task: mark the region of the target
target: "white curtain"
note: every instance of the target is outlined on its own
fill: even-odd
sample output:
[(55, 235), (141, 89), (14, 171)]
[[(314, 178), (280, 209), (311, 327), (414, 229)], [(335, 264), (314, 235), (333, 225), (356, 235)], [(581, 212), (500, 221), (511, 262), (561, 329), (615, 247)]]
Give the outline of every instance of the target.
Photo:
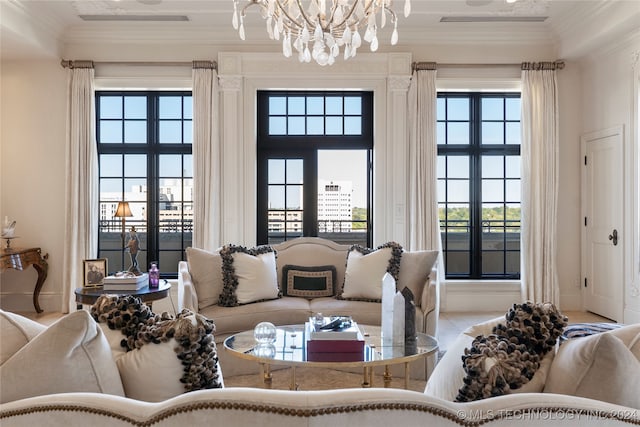
[(63, 270), (63, 292), (62, 313), (75, 309), (75, 300), (74, 289), (81, 286), (83, 282), (83, 260), (96, 257), (97, 249), (99, 213), (98, 208), (98, 160), (95, 136), (94, 92), (94, 68), (70, 68), (68, 72), (68, 94), (66, 168), (65, 236)]
[(221, 208), (220, 204), (221, 192), (221, 155), (220, 140), (218, 132), (218, 86), (216, 70), (210, 67), (198, 67), (194, 62), (193, 77), (193, 131), (194, 215), (193, 246), (201, 249), (212, 250), (220, 246), (221, 230)]
[(408, 111), (410, 128), (409, 133), (409, 187), (410, 191), (409, 206), (409, 219), (410, 223), (409, 244), (410, 250), (439, 249), (439, 243), (440, 238), (437, 207), (437, 178), (436, 174), (437, 160), (436, 121), (436, 104), (437, 94), (435, 84), (436, 70), (420, 70), (415, 72), (411, 80), (408, 97), (409, 101)]
[[(410, 231), (408, 240), (410, 250), (441, 250), (441, 239), (438, 215), (437, 196), (437, 151), (436, 128), (437, 123), (436, 112), (437, 93), (436, 88), (436, 70), (417, 70), (411, 80), (408, 96), (409, 132), (409, 220)], [(441, 261), (439, 265), (443, 267)]]
[(521, 148), (522, 176), (522, 239), (521, 272), (522, 294), (523, 299), (535, 302), (551, 302), (559, 307), (559, 291), (556, 266), (557, 238), (558, 156), (558, 109), (556, 71), (542, 65), (538, 67), (543, 69), (522, 70), (522, 144)]

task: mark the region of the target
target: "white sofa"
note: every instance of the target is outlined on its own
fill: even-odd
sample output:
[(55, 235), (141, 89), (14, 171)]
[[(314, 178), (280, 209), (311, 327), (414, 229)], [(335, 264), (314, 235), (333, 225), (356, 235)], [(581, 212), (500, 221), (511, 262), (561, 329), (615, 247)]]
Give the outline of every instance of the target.
[(88, 425), (93, 427), (106, 426), (209, 426), (213, 425), (294, 427), (305, 426), (421, 426), (508, 426), (515, 425), (548, 427), (555, 425), (583, 427), (627, 426), (640, 424), (640, 411), (593, 400), (553, 394), (530, 394), (510, 395), (466, 404), (452, 403), (416, 392), (393, 389), (350, 389), (326, 391), (286, 391), (240, 388), (191, 392), (159, 403), (148, 403), (122, 397), (91, 393), (75, 393), (40, 396), (0, 405), (0, 423), (3, 427)]
[[(233, 357), (222, 350), (223, 341), (232, 334), (253, 329), (259, 322), (268, 321), (277, 325), (297, 324), (304, 323), (312, 314), (319, 313), (326, 315), (350, 315), (360, 324), (381, 325), (381, 303), (339, 299), (334, 296), (309, 299), (300, 297), (285, 296), (281, 298), (230, 307), (218, 305), (217, 299), (222, 287), (221, 259), (218, 253), (210, 253), (189, 247), (187, 251), (187, 261), (181, 261), (178, 266), (178, 309), (188, 308), (213, 320), (216, 326), (215, 339), (219, 349), (220, 362), (227, 375), (257, 373), (260, 368), (257, 364)], [(416, 330), (436, 337), (439, 305), (439, 287), (436, 269), (434, 263), (437, 256), (437, 251), (402, 251), (399, 276), (397, 286), (400, 291), (405, 285), (413, 291), (416, 305)], [(273, 246), (277, 254), (277, 282), (282, 286), (283, 266), (288, 265), (312, 267), (330, 265), (336, 268), (336, 284), (339, 290), (345, 279), (347, 254), (350, 247), (320, 238), (309, 237), (293, 239)], [(415, 363), (411, 368), (411, 378), (426, 379), (433, 361), (431, 357), (423, 367)]]

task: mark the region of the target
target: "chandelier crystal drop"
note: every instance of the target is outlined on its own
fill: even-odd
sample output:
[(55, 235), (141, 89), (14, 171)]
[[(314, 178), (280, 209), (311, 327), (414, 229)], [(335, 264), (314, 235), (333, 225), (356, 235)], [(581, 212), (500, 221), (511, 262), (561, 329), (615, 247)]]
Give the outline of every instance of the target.
[[(292, 57), (295, 48), (300, 62), (308, 62), (312, 59), (322, 66), (333, 64), (343, 48), (343, 56), (345, 60), (355, 56), (364, 39), (369, 45), (370, 51), (375, 52), (378, 48), (377, 28), (384, 28), (389, 20), (393, 26), (391, 45), (398, 43), (397, 18), (396, 14), (392, 9), (392, 0), (250, 0), (242, 8), (239, 0), (233, 0), (234, 6), (232, 21), (233, 28), (237, 30), (240, 38), (245, 41), (244, 19), (248, 8), (255, 5), (260, 7), (262, 17), (266, 22), (266, 28), (269, 39), (282, 41), (282, 50), (285, 57)], [(403, 16), (408, 17), (411, 12), (411, 0), (405, 0)]]

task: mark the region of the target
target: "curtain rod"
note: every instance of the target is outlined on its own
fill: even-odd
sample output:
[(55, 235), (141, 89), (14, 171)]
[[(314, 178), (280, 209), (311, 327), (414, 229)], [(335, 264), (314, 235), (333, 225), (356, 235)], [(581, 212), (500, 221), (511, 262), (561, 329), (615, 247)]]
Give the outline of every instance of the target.
[(416, 62), (412, 63), (412, 71), (423, 70), (434, 70), (448, 68), (513, 68), (518, 67), (522, 70), (562, 70), (565, 66), (564, 61), (560, 60), (544, 62), (503, 63), (499, 63), (489, 64), (485, 63), (473, 64), (459, 64), (447, 63), (425, 62)]
[(217, 69), (217, 65), (216, 61), (203, 60), (185, 61), (165, 61), (167, 62), (159, 61), (102, 61), (80, 60), (66, 60), (64, 59), (60, 61), (63, 68), (94, 68), (95, 65), (113, 65), (136, 66), (182, 66), (196, 68), (206, 68)]

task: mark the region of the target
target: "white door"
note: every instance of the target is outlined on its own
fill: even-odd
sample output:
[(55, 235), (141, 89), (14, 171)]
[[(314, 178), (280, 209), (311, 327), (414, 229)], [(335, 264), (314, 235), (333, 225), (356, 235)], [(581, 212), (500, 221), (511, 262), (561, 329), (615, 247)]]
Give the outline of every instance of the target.
[(582, 150), (584, 161), (582, 180), (583, 212), (584, 218), (582, 254), (582, 265), (584, 305), (587, 310), (616, 321), (622, 321), (623, 305), (623, 221), (623, 129), (622, 126), (588, 134), (582, 137)]

